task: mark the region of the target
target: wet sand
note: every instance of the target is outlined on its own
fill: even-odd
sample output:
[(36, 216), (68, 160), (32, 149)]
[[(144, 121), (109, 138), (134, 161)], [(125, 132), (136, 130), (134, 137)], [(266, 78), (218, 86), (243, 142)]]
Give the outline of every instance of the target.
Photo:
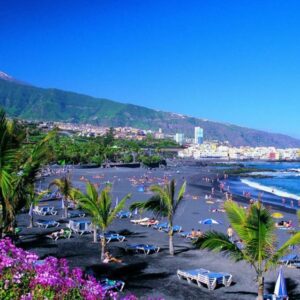
[[(243, 262), (236, 263), (220, 254), (195, 249), (190, 241), (176, 234), (174, 240), (176, 255), (172, 258), (168, 253), (168, 234), (150, 228), (134, 225), (127, 219), (117, 219), (109, 229), (125, 235), (127, 240), (122, 243), (111, 243), (107, 246), (111, 254), (122, 259), (123, 264), (102, 264), (100, 260), (100, 244), (94, 244), (92, 234), (80, 236), (76, 235), (69, 240), (61, 239), (55, 242), (44, 236), (55, 229), (26, 228), (28, 221), (28, 214), (19, 214), (18, 219), (18, 225), (23, 228), (20, 247), (32, 250), (42, 257), (50, 255), (67, 258), (72, 267), (78, 266), (100, 278), (104, 276), (125, 281), (124, 294), (133, 293), (143, 299), (150, 297), (161, 297), (165, 299), (255, 299), (257, 289), (254, 270)], [(213, 229), (225, 232), (229, 224), (224, 213), (219, 212), (213, 213), (208, 210), (219, 206), (217, 199), (224, 200), (224, 196), (217, 191), (214, 197), (215, 204), (209, 205), (204, 199), (205, 194), (208, 194), (212, 185), (200, 179), (204, 177), (213, 177), (216, 173), (207, 167), (180, 167), (173, 167), (168, 170), (158, 169), (146, 174), (150, 178), (159, 178), (152, 183), (162, 182), (163, 177), (175, 178), (179, 185), (186, 179), (188, 184), (185, 199), (179, 209), (175, 219), (175, 224), (182, 226), (184, 231), (189, 231), (193, 228), (204, 231), (209, 230), (208, 226), (198, 224), (199, 219), (214, 218), (223, 224), (214, 225)], [(148, 171), (144, 169), (134, 169), (114, 168), (112, 169), (73, 169), (72, 176), (74, 186), (84, 189), (85, 183), (80, 179), (81, 175), (102, 187), (109, 181), (113, 183), (113, 198), (121, 198), (129, 192), (133, 194), (127, 204), (127, 208), (132, 202), (148, 199), (150, 195), (146, 192), (138, 192), (138, 186), (132, 186), (129, 180), (134, 176), (139, 179)], [(178, 279), (176, 273), (178, 269), (187, 269), (204, 268), (217, 272), (230, 272), (233, 276), (233, 283), (229, 288), (221, 287), (209, 292), (205, 287), (199, 288)], [(300, 299), (300, 270), (285, 268), (284, 271), (287, 282), (290, 299)], [(153, 244), (161, 247), (161, 251), (156, 254), (146, 256), (142, 254), (132, 254), (125, 251), (126, 243), (140, 243)], [(266, 274), (266, 292), (273, 292), (276, 277), (276, 269)], [(62, 213), (59, 209), (58, 217), (43, 217), (35, 216), (36, 219), (47, 219), (52, 218), (61, 221), (64, 228), (66, 220), (61, 219)], [(277, 230), (280, 243), (284, 242), (288, 237), (288, 232)], [(296, 225), (296, 215), (284, 212), (285, 219), (292, 219)], [(42, 205), (60, 206), (60, 201), (47, 201)], [(48, 177), (41, 185), (45, 188), (52, 178)], [(195, 175), (200, 178), (199, 182), (195, 182)], [(142, 216), (151, 216), (149, 213)], [(101, 178), (95, 178), (98, 174)]]

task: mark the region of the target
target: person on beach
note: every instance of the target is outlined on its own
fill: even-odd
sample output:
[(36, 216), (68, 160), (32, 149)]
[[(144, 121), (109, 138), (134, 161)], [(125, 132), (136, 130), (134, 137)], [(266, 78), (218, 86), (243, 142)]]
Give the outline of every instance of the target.
[(109, 252), (105, 252), (105, 257), (103, 261), (103, 263), (106, 263), (107, 264), (111, 262), (116, 263), (122, 263), (122, 260), (116, 258), (109, 254)]
[(196, 232), (193, 227), (190, 235), (192, 239), (193, 238), (196, 238), (197, 237), (197, 233)]
[(203, 232), (199, 229), (198, 228), (196, 235), (196, 237), (202, 237), (203, 236)]
[(233, 235), (233, 230), (230, 224), (229, 227), (227, 229), (227, 236), (230, 241), (232, 241)]

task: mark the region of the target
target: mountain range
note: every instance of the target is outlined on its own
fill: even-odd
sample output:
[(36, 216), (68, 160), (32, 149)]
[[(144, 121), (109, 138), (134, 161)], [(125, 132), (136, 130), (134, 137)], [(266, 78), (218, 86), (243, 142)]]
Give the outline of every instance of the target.
[(159, 127), (166, 133), (174, 134), (177, 132), (183, 133), (187, 136), (193, 137), (194, 126), (201, 126), (204, 130), (205, 139), (224, 141), (228, 141), (234, 146), (258, 146), (293, 147), (300, 147), (300, 140), (286, 135), (271, 133), (230, 124), (226, 124), (174, 113), (159, 111), (135, 105), (122, 103), (106, 99), (93, 97), (77, 93), (50, 88), (44, 88), (36, 87), (15, 79), (5, 73), (0, 71), (0, 104), (6, 111), (9, 116), (28, 120), (51, 121), (57, 121), (77, 123), (85, 123), (103, 126), (129, 126), (142, 129), (147, 129), (158, 130)]

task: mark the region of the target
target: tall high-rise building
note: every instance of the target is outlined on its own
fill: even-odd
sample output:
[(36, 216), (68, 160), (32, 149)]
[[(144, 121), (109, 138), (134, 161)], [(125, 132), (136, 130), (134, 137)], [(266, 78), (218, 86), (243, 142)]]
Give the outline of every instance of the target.
[(194, 132), (194, 143), (197, 144), (202, 144), (203, 142), (204, 133), (203, 128), (199, 127), (195, 127)]
[(175, 137), (174, 138), (176, 142), (180, 145), (183, 145), (184, 141), (184, 134), (182, 133), (176, 133)]

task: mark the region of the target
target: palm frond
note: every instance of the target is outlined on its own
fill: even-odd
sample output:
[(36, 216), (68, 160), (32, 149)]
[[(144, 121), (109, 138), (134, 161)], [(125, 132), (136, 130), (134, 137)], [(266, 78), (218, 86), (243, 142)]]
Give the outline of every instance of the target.
[(126, 202), (131, 196), (131, 194), (128, 194), (124, 197), (123, 197), (116, 207), (110, 212), (108, 219), (108, 225), (112, 223), (112, 222), (116, 217), (117, 213), (119, 213), (124, 207)]
[(300, 232), (298, 232), (295, 234), (287, 241), (272, 255), (271, 259), (267, 262), (266, 267), (267, 268), (273, 266), (275, 266), (282, 257), (288, 254), (291, 250), (292, 246), (295, 246), (300, 244)]
[(173, 208), (172, 204), (172, 200), (174, 200), (170, 198), (170, 194), (168, 190), (168, 184), (165, 188), (158, 186), (151, 186), (150, 189), (153, 193), (155, 193), (158, 198), (158, 196), (160, 197), (161, 205), (162, 208), (166, 208), (169, 212), (171, 212)]
[(194, 244), (201, 249), (205, 249), (216, 252), (220, 252), (227, 256), (228, 256), (236, 261), (240, 261), (244, 259), (245, 257), (243, 251), (238, 248), (236, 244), (232, 243), (225, 234), (219, 232), (213, 231), (209, 231), (204, 234), (204, 236), (195, 241)]
[(184, 195), (186, 190), (186, 180), (182, 185), (178, 193), (177, 200), (174, 206), (174, 211), (173, 209), (174, 213), (175, 213), (182, 200), (184, 199)]

